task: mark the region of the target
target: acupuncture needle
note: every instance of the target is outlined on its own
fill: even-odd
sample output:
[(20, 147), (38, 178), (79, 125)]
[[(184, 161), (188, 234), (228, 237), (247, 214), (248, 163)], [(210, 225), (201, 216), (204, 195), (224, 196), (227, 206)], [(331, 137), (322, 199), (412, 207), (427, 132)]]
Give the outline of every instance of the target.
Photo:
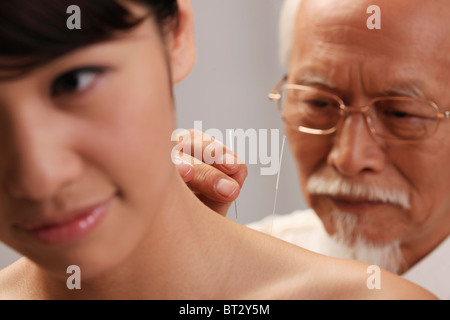
[[(230, 148), (233, 153), (234, 153), (233, 142), (233, 135), (231, 130), (230, 129), (229, 134)], [(238, 219), (237, 202), (237, 198), (234, 202), (235, 217), (237, 221)]]
[(275, 196), (273, 208), (271, 226), (270, 231), (270, 235), (272, 235), (273, 231), (274, 217), (276, 209), (277, 199), (278, 195), (279, 183), (280, 178), (281, 168), (283, 157), (284, 150), (286, 138), (286, 136), (284, 136), (282, 144), (281, 152), (279, 162), (279, 166), (277, 176), (275, 191)]

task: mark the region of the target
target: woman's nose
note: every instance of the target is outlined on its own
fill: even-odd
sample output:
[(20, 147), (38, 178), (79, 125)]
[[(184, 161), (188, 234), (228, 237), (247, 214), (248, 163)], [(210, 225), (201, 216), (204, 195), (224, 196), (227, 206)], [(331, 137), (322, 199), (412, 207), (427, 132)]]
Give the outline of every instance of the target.
[(69, 139), (66, 138), (68, 130), (64, 130), (64, 123), (58, 121), (58, 119), (35, 114), (26, 114), (24, 113), (14, 119), (12, 129), (11, 149), (12, 151), (9, 156), (9, 178), (7, 184), (11, 195), (17, 198), (25, 198), (36, 201), (50, 198), (56, 194), (60, 189), (69, 184), (80, 174), (82, 164), (79, 157), (70, 146)]

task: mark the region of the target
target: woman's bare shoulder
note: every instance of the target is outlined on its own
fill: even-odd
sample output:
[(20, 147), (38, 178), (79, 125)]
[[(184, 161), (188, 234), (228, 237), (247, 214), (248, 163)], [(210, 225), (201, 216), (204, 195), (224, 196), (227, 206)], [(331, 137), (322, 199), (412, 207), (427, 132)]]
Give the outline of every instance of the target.
[(313, 293), (316, 287), (323, 281), (321, 277), (316, 277), (313, 282), (311, 280), (315, 275), (315, 268), (317, 263), (319, 263), (318, 255), (312, 252), (279, 239), (258, 231), (249, 229), (244, 232), (246, 240), (242, 241), (245, 246), (246, 261), (250, 265), (244, 265), (242, 273), (251, 270), (250, 275), (257, 284), (252, 286), (248, 299), (267, 299), (271, 300), (302, 299), (308, 299)]
[(316, 269), (313, 278), (322, 280), (317, 282), (321, 285), (315, 287), (314, 291), (326, 299), (363, 300), (423, 300), (436, 299), (436, 297), (428, 291), (421, 287), (399, 276), (382, 269), (377, 266), (370, 265), (356, 261), (340, 259), (336, 259), (323, 256), (323, 260)]
[(259, 247), (259, 257), (261, 261), (266, 261), (264, 269), (275, 275), (255, 293), (263, 299), (270, 291), (271, 299), (344, 299), (348, 300), (359, 299), (372, 299), (395, 300), (412, 299), (416, 300), (427, 299), (436, 299), (436, 297), (424, 289), (390, 272), (360, 262), (333, 258), (318, 254), (269, 236), (255, 235), (256, 243)]
[(30, 276), (27, 270), (27, 264), (26, 258), (22, 258), (10, 265), (0, 271), (0, 300), (18, 300), (29, 299), (31, 295), (27, 294)]

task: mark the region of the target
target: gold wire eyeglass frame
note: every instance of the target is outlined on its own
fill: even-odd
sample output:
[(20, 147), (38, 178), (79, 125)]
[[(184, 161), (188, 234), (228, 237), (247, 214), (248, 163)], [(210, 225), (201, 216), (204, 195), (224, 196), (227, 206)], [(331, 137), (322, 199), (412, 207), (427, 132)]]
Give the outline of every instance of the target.
[(287, 80), (287, 76), (284, 76), (281, 80), (268, 95), (269, 99), (277, 103), (279, 111), (282, 115), (282, 89), (297, 89), (307, 91), (315, 91), (335, 99), (339, 104), (341, 117), (337, 124), (332, 128), (324, 130), (310, 128), (302, 126), (297, 126), (290, 123), (282, 116), (283, 121), (288, 125), (301, 132), (314, 135), (328, 135), (337, 131), (343, 120), (349, 113), (362, 113), (367, 124), (372, 134), (391, 142), (402, 143), (416, 143), (427, 139), (434, 135), (438, 128), (441, 120), (450, 118), (450, 111), (441, 111), (437, 105), (433, 102), (425, 99), (418, 99), (406, 97), (389, 97), (390, 100), (397, 100), (402, 101), (409, 100), (420, 101), (428, 104), (436, 110), (436, 125), (433, 131), (428, 134), (424, 137), (417, 139), (410, 140), (406, 139), (398, 139), (386, 137), (377, 133), (368, 114), (372, 105), (377, 102), (386, 99), (386, 97), (380, 97), (372, 99), (366, 106), (358, 107), (346, 106), (341, 98), (333, 94), (308, 86), (293, 84), (284, 84)]

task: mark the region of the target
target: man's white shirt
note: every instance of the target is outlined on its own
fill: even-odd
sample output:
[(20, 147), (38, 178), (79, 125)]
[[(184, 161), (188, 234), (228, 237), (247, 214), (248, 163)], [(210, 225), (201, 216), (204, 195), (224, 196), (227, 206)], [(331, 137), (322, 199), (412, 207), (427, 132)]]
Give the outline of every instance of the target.
[[(285, 215), (268, 216), (260, 221), (249, 224), (248, 227), (260, 231), (315, 252), (332, 256), (330, 244), (332, 240), (325, 230), (321, 221), (312, 209), (300, 211)], [(450, 300), (450, 236), (429, 254), (401, 276), (427, 289), (441, 299)]]

